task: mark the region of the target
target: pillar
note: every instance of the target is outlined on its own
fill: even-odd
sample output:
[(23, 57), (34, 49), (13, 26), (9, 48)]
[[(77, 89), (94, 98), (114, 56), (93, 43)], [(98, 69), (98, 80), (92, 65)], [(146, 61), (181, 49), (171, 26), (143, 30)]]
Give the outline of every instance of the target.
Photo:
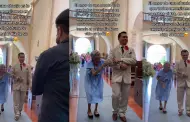
[(96, 36), (95, 39), (95, 48), (96, 50), (100, 50), (99, 43), (100, 45), (99, 41), (100, 37), (98, 36)]
[(143, 59), (143, 46), (142, 33), (141, 32), (137, 32), (136, 35), (136, 39), (135, 37), (136, 41), (136, 45), (135, 49), (136, 55), (137, 60), (140, 61)]
[(172, 48), (171, 52), (173, 53), (171, 53), (172, 57), (172, 63), (175, 63), (176, 61), (176, 43), (174, 43), (172, 44)]
[(9, 45), (7, 54), (8, 56), (8, 65), (12, 65), (12, 54), (13, 48), (13, 44), (11, 45)]
[(139, 16), (140, 14), (143, 10), (143, 2), (142, 0), (138, 1), (140, 0), (128, 0), (128, 29), (129, 46), (134, 48), (135, 52), (136, 52), (136, 56), (137, 60), (141, 60), (143, 57), (143, 42), (142, 38), (143, 36), (141, 32), (143, 31), (141, 29), (143, 22), (142, 16)]
[[(113, 41), (113, 47), (116, 47), (119, 43), (118, 38), (118, 34), (122, 31), (126, 31), (127, 33), (127, 25), (128, 25), (127, 21), (128, 9), (127, 11), (128, 7), (128, 0), (119, 0), (117, 3), (121, 6), (117, 8), (119, 8), (119, 13), (120, 15), (118, 19), (118, 23), (116, 24), (118, 24), (117, 29), (118, 27), (118, 31), (112, 32), (114, 33), (113, 36), (114, 34)], [(114, 28), (116, 28), (115, 26)]]

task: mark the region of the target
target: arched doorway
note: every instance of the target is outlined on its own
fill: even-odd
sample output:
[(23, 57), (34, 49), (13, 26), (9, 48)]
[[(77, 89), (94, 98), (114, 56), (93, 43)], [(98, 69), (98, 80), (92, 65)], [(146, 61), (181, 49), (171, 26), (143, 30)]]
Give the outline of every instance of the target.
[(0, 49), (0, 64), (1, 64), (5, 63), (3, 61), (3, 52), (1, 48)]
[(74, 52), (78, 52), (79, 56), (80, 55), (84, 53), (86, 54), (87, 52), (91, 53), (93, 49), (93, 48), (89, 39), (85, 38), (80, 38), (76, 40), (74, 47)]
[(167, 61), (167, 53), (165, 48), (161, 45), (153, 45), (149, 47), (147, 51), (147, 60), (151, 63), (153, 64), (158, 62), (165, 63), (163, 62)]

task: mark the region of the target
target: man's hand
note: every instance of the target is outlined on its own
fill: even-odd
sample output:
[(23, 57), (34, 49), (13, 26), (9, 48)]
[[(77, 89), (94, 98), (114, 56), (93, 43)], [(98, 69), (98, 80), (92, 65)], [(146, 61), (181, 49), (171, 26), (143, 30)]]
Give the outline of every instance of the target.
[(16, 80), (20, 81), (21, 79), (20, 75), (19, 77), (16, 77)]
[(18, 80), (16, 81), (22, 82), (24, 79), (20, 76), (16, 78)]
[(184, 78), (187, 78), (188, 76), (186, 73), (182, 72), (177, 72), (177, 75)]
[(182, 77), (187, 78), (188, 78), (188, 75), (184, 73), (182, 73)]
[(113, 63), (117, 63), (121, 62), (121, 60), (113, 58)]
[(123, 63), (121, 64), (120, 65), (120, 69), (125, 70), (129, 67), (125, 64)]

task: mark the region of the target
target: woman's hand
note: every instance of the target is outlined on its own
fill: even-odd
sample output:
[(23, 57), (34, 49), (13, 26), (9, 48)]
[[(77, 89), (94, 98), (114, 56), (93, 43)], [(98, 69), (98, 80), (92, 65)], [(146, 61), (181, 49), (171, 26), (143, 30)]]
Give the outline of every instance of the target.
[(166, 87), (165, 82), (164, 83), (161, 79), (160, 81), (160, 76), (157, 76), (158, 83), (159, 81), (163, 89), (164, 88)]
[(163, 81), (162, 83), (162, 86), (165, 90), (166, 86), (166, 85)]
[(91, 72), (94, 77), (96, 74), (96, 73), (95, 69), (91, 69)]
[(106, 67), (107, 64), (105, 62), (102, 66), (103, 68)]

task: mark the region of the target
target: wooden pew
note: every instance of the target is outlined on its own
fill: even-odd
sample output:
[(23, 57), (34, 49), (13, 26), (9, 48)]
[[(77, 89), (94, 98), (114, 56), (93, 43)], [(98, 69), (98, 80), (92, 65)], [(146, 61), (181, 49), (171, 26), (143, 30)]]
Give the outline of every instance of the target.
[(131, 86), (134, 87), (136, 75), (136, 65), (132, 65), (134, 66), (131, 66)]
[(134, 99), (136, 103), (142, 107), (143, 103), (143, 89), (142, 74), (142, 61), (138, 61), (136, 65), (135, 72), (136, 76), (135, 76), (134, 91)]

